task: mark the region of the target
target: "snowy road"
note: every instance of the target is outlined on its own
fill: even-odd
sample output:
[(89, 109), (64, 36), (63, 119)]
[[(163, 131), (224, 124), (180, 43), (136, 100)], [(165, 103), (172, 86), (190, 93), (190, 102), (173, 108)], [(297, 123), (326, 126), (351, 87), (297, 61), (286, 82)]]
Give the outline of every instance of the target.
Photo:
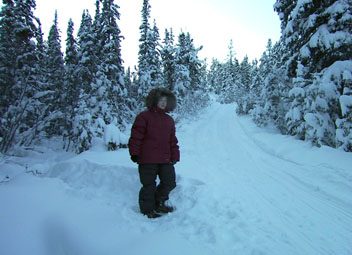
[[(324, 166), (311, 166), (283, 158), (262, 146), (253, 139), (229, 105), (220, 105), (211, 109), (210, 113), (188, 132), (181, 139), (187, 152), (182, 166), (191, 166), (189, 170), (195, 173), (188, 174), (206, 184), (209, 198), (205, 197), (202, 205), (196, 204), (207, 214), (206, 218), (218, 218), (207, 223), (207, 228), (214, 237), (214, 242), (220, 242), (224, 248), (224, 252), (229, 254), (233, 251), (258, 254), (352, 254), (352, 196), (347, 196), (352, 194), (351, 180), (347, 181), (344, 176), (340, 176), (332, 169), (328, 169)], [(324, 178), (324, 174), (335, 175), (330, 178)]]
[[(130, 162), (127, 150), (106, 152), (98, 147), (77, 156), (50, 154), (44, 160), (43, 155), (29, 154), (26, 161), (31, 160), (31, 168), (47, 173), (40, 178), (25, 174), (20, 174), (9, 182), (0, 185), (0, 204), (5, 205), (0, 222), (0, 254), (29, 254), (60, 254), (192, 254), (225, 254), (258, 255), (307, 254), (312, 255), (329, 254), (352, 255), (352, 154), (328, 148), (312, 148), (306, 143), (282, 136), (270, 130), (259, 129), (248, 119), (234, 115), (234, 106), (215, 104), (206, 110), (197, 121), (182, 124), (178, 129), (181, 151), (181, 162), (176, 165), (178, 187), (171, 193), (171, 202), (178, 208), (175, 212), (159, 219), (151, 220), (138, 214), (137, 198), (140, 185), (135, 165)], [(2, 167), (14, 169), (22, 164), (3, 163)]]

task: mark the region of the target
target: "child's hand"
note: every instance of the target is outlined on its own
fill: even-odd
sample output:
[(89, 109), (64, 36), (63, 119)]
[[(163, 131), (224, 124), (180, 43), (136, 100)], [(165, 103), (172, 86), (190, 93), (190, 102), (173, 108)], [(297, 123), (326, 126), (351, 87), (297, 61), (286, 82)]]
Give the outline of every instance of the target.
[(139, 158), (138, 155), (131, 155), (131, 160), (136, 163), (138, 163)]

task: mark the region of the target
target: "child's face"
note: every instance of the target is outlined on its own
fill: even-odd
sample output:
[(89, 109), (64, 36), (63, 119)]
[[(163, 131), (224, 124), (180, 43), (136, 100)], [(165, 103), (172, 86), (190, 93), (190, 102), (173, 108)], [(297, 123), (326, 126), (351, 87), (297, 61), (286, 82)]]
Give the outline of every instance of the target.
[(161, 109), (165, 110), (165, 109), (167, 105), (167, 97), (161, 97), (158, 102), (157, 106)]

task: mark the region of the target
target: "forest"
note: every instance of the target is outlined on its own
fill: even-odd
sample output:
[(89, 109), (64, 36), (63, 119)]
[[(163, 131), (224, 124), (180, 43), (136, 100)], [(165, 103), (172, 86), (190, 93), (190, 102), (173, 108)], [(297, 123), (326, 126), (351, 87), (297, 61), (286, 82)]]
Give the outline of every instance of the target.
[(277, 0), (273, 7), (281, 21), (281, 39), (276, 42), (268, 41), (265, 51), (258, 60), (249, 61), (248, 56), (239, 61), (235, 56), (233, 41), (229, 42), (227, 60), (212, 59), (209, 63), (197, 55), (203, 47), (195, 45), (191, 34), (187, 32), (174, 33), (172, 27), (160, 33), (155, 21), (151, 23), (151, 6), (148, 0), (142, 2), (138, 62), (135, 69), (124, 66), (121, 54), (121, 42), (126, 31), (120, 31), (119, 26), (120, 13), (118, 4), (113, 0), (97, 0), (94, 16), (84, 9), (76, 37), (72, 20), (67, 25), (67, 35), (65, 53), (61, 47), (61, 40), (56, 13), (48, 37), (44, 39), (40, 20), (32, 14), (36, 6), (35, 0), (4, 0), (0, 15), (0, 153), (8, 153), (14, 146), (27, 146), (54, 137), (62, 139), (63, 149), (80, 153), (90, 149), (93, 137), (103, 137), (106, 126), (113, 125), (123, 132), (128, 128), (136, 114), (144, 108), (144, 99), (149, 90), (155, 87), (167, 87), (178, 97), (176, 120), (195, 114), (209, 104), (210, 96), (215, 94), (220, 103), (233, 104), (238, 115), (249, 115), (258, 126), (273, 126), (283, 134), (290, 135), (318, 146), (328, 146), (352, 152), (352, 6), (349, 0), (305, 1)]

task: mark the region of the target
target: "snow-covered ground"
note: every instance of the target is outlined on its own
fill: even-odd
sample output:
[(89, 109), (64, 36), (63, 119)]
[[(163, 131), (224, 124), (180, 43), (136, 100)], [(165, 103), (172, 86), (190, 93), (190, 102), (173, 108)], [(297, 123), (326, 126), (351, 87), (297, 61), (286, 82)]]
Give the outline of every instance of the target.
[(154, 254), (232, 254), (272, 255), (293, 254), (329, 254), (352, 255), (352, 154), (329, 148), (316, 148), (290, 137), (280, 135), (275, 131), (256, 127), (248, 118), (235, 116), (234, 106), (214, 103), (196, 121), (180, 124), (178, 130), (181, 152), (181, 162), (176, 165), (178, 187), (171, 193), (171, 203), (178, 209), (173, 213), (152, 221), (138, 213), (137, 199), (140, 186), (136, 165), (129, 161), (128, 151), (124, 149), (114, 152), (106, 152), (99, 143), (90, 151), (77, 155), (61, 152), (52, 144), (25, 151), (17, 151), (18, 156), (0, 158), (0, 254), (13, 255), (31, 254), (40, 255)]

